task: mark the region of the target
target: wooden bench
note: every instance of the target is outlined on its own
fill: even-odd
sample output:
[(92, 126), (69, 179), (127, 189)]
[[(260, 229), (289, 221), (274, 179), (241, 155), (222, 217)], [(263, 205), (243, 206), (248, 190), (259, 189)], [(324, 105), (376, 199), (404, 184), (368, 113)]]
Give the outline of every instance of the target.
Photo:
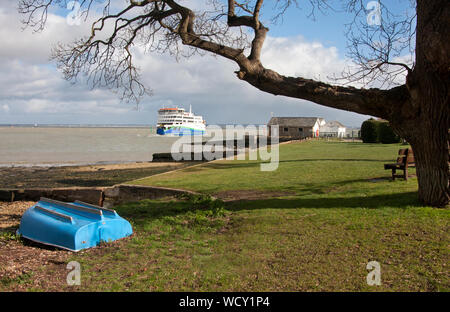
[[(395, 178), (404, 178), (406, 181), (408, 178), (408, 167), (415, 167), (415, 163), (414, 156), (413, 152), (411, 148), (407, 149), (400, 149), (398, 153), (397, 162), (395, 163), (388, 164), (384, 164), (384, 169), (387, 170), (392, 170), (392, 180), (395, 180)], [(403, 170), (403, 174), (399, 175), (396, 175), (396, 170)]]

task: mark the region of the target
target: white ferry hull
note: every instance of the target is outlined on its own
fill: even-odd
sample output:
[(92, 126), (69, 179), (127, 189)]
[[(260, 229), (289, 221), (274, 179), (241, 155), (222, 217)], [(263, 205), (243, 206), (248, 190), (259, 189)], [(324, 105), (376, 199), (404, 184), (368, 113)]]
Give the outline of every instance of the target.
[(197, 128), (191, 127), (193, 126), (175, 125), (177, 126), (172, 126), (168, 128), (162, 127), (158, 127), (157, 130), (157, 134), (162, 135), (180, 136), (189, 135), (203, 135), (206, 133), (205, 129)]

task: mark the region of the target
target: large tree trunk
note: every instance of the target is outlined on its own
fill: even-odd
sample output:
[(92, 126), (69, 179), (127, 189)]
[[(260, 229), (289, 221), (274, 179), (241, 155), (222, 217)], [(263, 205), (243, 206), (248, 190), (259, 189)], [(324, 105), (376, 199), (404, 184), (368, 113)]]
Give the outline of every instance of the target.
[(448, 205), (450, 197), (449, 184), (449, 138), (450, 116), (450, 54), (449, 34), (450, 24), (450, 6), (448, 0), (419, 0), (417, 10), (417, 25), (416, 64), (413, 71), (408, 75), (406, 85), (410, 94), (410, 100), (399, 108), (390, 119), (394, 127), (411, 145), (415, 154), (419, 191), (419, 199), (425, 204), (438, 207), (442, 207)]
[(419, 188), (419, 199), (425, 204), (437, 207), (443, 207), (448, 205), (450, 197), (449, 182), (449, 101), (449, 79), (441, 76), (435, 73), (432, 74), (416, 69), (415, 74), (419, 80), (419, 84), (413, 89), (417, 91), (417, 98), (413, 100), (413, 106), (417, 107), (417, 117), (405, 123), (403, 131), (414, 151)]
[[(449, 79), (417, 67), (411, 75), (418, 79), (409, 78), (408, 84), (414, 95), (410, 105), (404, 105), (402, 109), (410, 110), (394, 116), (391, 122), (397, 132), (411, 144), (414, 153), (419, 190), (419, 200), (424, 204), (436, 207), (445, 207), (449, 202), (450, 197), (449, 182), (449, 103)], [(415, 79), (415, 83), (410, 82)]]
[(436, 207), (444, 207), (448, 204), (450, 196), (449, 187), (448, 146), (448, 140), (444, 137), (438, 136), (438, 133), (447, 135), (436, 128), (431, 131), (427, 130), (422, 136), (411, 141), (411, 145), (413, 149), (416, 161), (416, 169), (419, 187), (419, 199), (422, 203)]

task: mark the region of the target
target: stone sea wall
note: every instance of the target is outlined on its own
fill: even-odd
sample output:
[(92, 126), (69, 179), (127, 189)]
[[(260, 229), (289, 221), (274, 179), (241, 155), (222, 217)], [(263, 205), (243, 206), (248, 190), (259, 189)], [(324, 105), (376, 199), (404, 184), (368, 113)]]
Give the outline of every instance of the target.
[(84, 202), (109, 208), (122, 203), (137, 201), (144, 199), (156, 199), (170, 196), (174, 196), (184, 194), (194, 194), (194, 192), (184, 190), (149, 186), (131, 185), (125, 185), (121, 184), (110, 187), (82, 187), (60, 188), (47, 188), (43, 189), (39, 188), (21, 189), (0, 189), (0, 201), (37, 201), (42, 197), (68, 202), (79, 200)]

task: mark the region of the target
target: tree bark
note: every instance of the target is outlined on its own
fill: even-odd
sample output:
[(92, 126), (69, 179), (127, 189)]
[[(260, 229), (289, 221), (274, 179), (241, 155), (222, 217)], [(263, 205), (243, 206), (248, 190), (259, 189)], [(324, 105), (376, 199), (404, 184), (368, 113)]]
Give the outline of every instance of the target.
[[(431, 72), (418, 65), (408, 79), (408, 86), (412, 95), (410, 100), (411, 104), (403, 106), (403, 111), (397, 110), (389, 120), (395, 131), (410, 143), (414, 153), (419, 190), (419, 199), (423, 204), (438, 207), (444, 207), (448, 205), (450, 197), (449, 182), (449, 124), (449, 78), (435, 72)], [(406, 111), (405, 107), (410, 107)]]
[(419, 199), (423, 204), (439, 207), (447, 206), (450, 198), (449, 183), (449, 161), (450, 95), (450, 32), (450, 3), (446, 0), (419, 0), (417, 8), (417, 25), (416, 64), (413, 71), (408, 75), (406, 85), (410, 94), (410, 103), (395, 111), (389, 119), (397, 132), (411, 144), (414, 153), (419, 187)]
[(449, 187), (448, 147), (448, 139), (437, 136), (440, 134), (447, 135), (441, 131), (436, 127), (432, 132), (428, 131), (419, 138), (415, 138), (411, 145), (414, 152), (416, 163), (416, 169), (419, 187), (419, 200), (424, 204), (436, 207), (444, 207), (448, 204), (450, 196)]

